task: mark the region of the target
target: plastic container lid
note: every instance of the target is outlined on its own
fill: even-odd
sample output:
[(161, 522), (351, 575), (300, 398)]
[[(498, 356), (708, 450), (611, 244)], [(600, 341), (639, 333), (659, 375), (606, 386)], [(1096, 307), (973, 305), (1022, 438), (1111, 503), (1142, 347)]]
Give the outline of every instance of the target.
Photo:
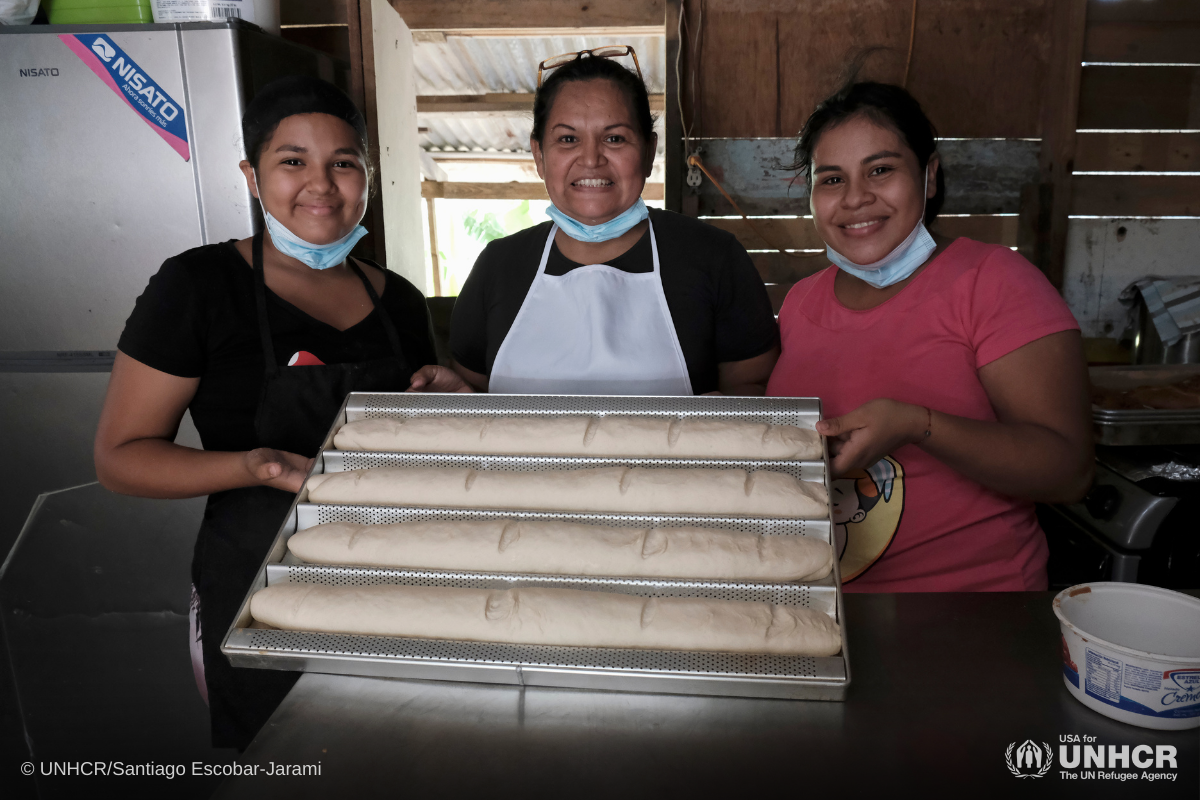
[(55, 0), (49, 3), (43, 1), (48, 7), (49, 23), (54, 24), (120, 24), (153, 23), (151, 0)]

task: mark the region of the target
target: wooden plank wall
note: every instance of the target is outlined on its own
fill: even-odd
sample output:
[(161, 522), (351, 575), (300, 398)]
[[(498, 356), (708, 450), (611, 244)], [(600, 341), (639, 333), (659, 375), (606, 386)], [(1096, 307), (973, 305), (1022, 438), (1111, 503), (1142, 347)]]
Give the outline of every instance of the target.
[(1114, 345), (1124, 326), (1125, 312), (1117, 297), (1125, 285), (1150, 273), (1167, 276), (1199, 274), (1194, 245), (1200, 241), (1200, 3), (1195, 0), (1088, 0), (1080, 86), (1076, 141), (1071, 175), (1070, 242), (1065, 268), (1064, 293), (1084, 328), (1085, 341), (1111, 353), (1105, 360), (1120, 360), (1124, 353)]
[(1071, 214), (1090, 216), (1200, 216), (1200, 3), (1193, 0), (1089, 0), (1079, 103), (1078, 135)]
[[(749, 137), (794, 137), (818, 102), (843, 84), (855, 59), (863, 59), (858, 79), (903, 83), (908, 62), (908, 88), (919, 99), (945, 141), (947, 174), (962, 180), (936, 227), (943, 235), (964, 235), (1016, 247), (1022, 185), (1037, 180), (1037, 141), (1041, 133), (1042, 87), (1050, 54), (1049, 11), (1052, 0), (918, 0), (911, 61), (908, 57), (914, 3), (910, 0), (685, 0), (684, 117), (694, 126), (706, 165), (721, 180), (758, 185), (730, 191), (748, 215), (783, 215), (746, 223), (707, 179), (689, 198), (686, 187), (677, 206), (735, 234), (751, 252), (777, 308), (793, 282), (827, 265), (820, 240), (808, 217), (806, 192), (802, 184), (772, 193), (771, 179), (733, 155), (740, 148), (771, 148), (779, 162), (787, 151), (784, 138), (750, 143)], [(798, 252), (790, 257), (769, 249), (773, 245)]]
[[(954, 216), (938, 221), (943, 233), (959, 233), (1015, 247), (1019, 228), (1026, 241), (1058, 231), (1059, 248), (1030, 246), (1029, 252), (1057, 285), (1062, 285), (1068, 216), (1122, 217), (1200, 215), (1200, 173), (1200, 157), (1200, 3), (1195, 0), (919, 0), (908, 83), (945, 139), (1052, 139), (1054, 153), (1042, 152), (1042, 175), (1032, 174), (1017, 208), (1025, 217), (997, 216), (982, 195), (957, 203)], [(760, 175), (724, 173), (736, 159), (728, 157), (739, 141), (762, 137), (793, 137), (817, 103), (843, 83), (850, 63), (869, 47), (885, 48), (868, 55), (858, 78), (903, 83), (913, 3), (909, 0), (684, 0), (683, 119), (692, 125), (707, 166), (734, 184), (762, 182)], [(804, 190), (766, 199), (745, 186), (731, 194), (746, 201), (745, 213), (789, 216), (744, 223), (706, 178), (699, 192), (681, 186), (676, 207), (736, 233), (753, 255), (773, 296), (782, 298), (788, 281), (822, 267), (821, 244), (804, 213)], [(802, 260), (767, 251), (773, 244), (810, 253)], [(982, 151), (982, 141), (954, 143), (956, 147)]]
[(285, 0), (280, 6), (282, 38), (331, 54), (344, 61), (350, 61), (351, 57), (348, 30), (347, 7), (344, 0)]
[[(685, 49), (685, 57), (696, 66), (695, 121), (701, 135), (719, 137), (794, 136), (819, 101), (833, 92), (845, 80), (847, 67), (860, 52), (872, 47), (888, 48), (869, 57), (861, 78), (903, 83), (913, 2), (904, 0), (686, 0), (686, 20), (692, 34), (702, 25), (699, 48)], [(943, 137), (1035, 137), (1039, 135), (1039, 97), (1048, 55), (1047, 0), (919, 0), (915, 40), (908, 86), (921, 101)]]

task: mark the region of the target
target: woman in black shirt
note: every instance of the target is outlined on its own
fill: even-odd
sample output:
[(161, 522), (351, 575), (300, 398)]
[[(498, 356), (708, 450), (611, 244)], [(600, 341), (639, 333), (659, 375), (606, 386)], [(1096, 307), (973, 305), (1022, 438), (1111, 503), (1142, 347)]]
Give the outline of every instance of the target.
[[(209, 496), (193, 559), (193, 579), (214, 745), (244, 748), (293, 684), (296, 674), (232, 668), (218, 649), (347, 392), (404, 390), (414, 369), (436, 360), (427, 308), (421, 293), (404, 279), (373, 264), (345, 257), (364, 232), (360, 225), (369, 193), (370, 176), (364, 119), (347, 97), (333, 86), (312, 78), (290, 77), (269, 84), (253, 99), (242, 121), (247, 156), (240, 166), (263, 209), (268, 231), (247, 239), (196, 248), (166, 261), (140, 297), (122, 335), (95, 443), (96, 472), (105, 487), (125, 494), (166, 498)], [(183, 410), (190, 410), (205, 450), (174, 444)]]
[(554, 70), (537, 91), (530, 146), (552, 202), (551, 221), (488, 244), (455, 302), (451, 326), (453, 369), (426, 367), (413, 377), (414, 391), (488, 391), (504, 393), (687, 395), (715, 392), (761, 395), (779, 353), (778, 332), (765, 288), (746, 252), (730, 234), (683, 215), (647, 209), (640, 196), (652, 165), (656, 143), (646, 90), (641, 78), (612, 59), (633, 55), (631, 48), (609, 47), (549, 60), (542, 67)]

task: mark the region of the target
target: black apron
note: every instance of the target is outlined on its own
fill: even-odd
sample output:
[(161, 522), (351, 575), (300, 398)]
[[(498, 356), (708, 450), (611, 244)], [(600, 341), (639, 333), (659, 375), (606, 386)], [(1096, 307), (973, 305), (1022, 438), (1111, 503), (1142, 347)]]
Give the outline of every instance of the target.
[[(203, 656), (214, 746), (244, 750), (299, 677), (299, 673), (247, 668), (233, 668), (219, 648), (292, 503), (294, 495), (271, 487), (260, 486), (226, 491), (210, 495), (196, 543), (192, 568), (193, 583), (199, 595)], [(408, 386), (412, 370), (404, 355), (398, 334), (370, 281), (350, 259), (347, 264), (361, 280), (384, 327), (392, 350), (392, 357), (351, 364), (281, 367), (277, 364), (268, 319), (262, 255), (263, 238), (261, 232), (252, 240), (257, 319), (266, 371), (254, 424), (258, 445), (311, 457), (315, 456), (347, 394), (352, 391), (400, 391)]]

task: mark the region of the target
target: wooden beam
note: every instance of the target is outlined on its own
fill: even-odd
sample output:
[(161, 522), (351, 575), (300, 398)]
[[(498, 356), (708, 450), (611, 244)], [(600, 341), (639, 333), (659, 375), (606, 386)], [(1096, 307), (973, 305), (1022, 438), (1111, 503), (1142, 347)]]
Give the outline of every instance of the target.
[(357, 107), (365, 113), (364, 78), (364, 63), (362, 41), (362, 27), (359, 6), (360, 0), (344, 0), (347, 18), (351, 68), (350, 95)]
[[(375, 164), (379, 163), (379, 136), (376, 98), (375, 93), (375, 74), (372, 23), (371, 0), (345, 0), (345, 5), (351, 70), (350, 93), (351, 98), (363, 113), (367, 123), (370, 157)], [(353, 254), (371, 259), (386, 267), (385, 227), (381, 194), (377, 191), (373, 199), (369, 201), (364, 223), (369, 232), (354, 249)]]
[(1079, 133), (1077, 137), (1075, 169), (1081, 171), (1143, 171), (1176, 172), (1200, 171), (1200, 133)]
[[(563, 28), (547, 27), (536, 28), (480, 28), (423, 30), (414, 33), (414, 42), (445, 43), (447, 37), (478, 38), (543, 38), (564, 36)], [(573, 28), (569, 31), (572, 37), (605, 37), (620, 41), (614, 37), (663, 36), (663, 25)]]
[(749, 254), (763, 282), (769, 284), (793, 283), (828, 267), (830, 263), (824, 254), (802, 255), (787, 255), (777, 252), (757, 252)]
[(1035, 182), (1022, 187), (1021, 206), (1018, 216), (1017, 241), (1017, 252), (1032, 263), (1037, 264), (1044, 255), (1049, 238), (1048, 233), (1051, 227), (1050, 220), (1050, 213), (1052, 206), (1052, 183)]
[(442, 297), (441, 270), (438, 250), (437, 223), (434, 198), (426, 198), (427, 216), (431, 256), (433, 297)]
[[(544, 183), (524, 182), (486, 183), (423, 181), (421, 185), (423, 198), (467, 199), (478, 200), (494, 199), (509, 200), (549, 200)], [(647, 183), (641, 196), (646, 200), (663, 200), (663, 183)]]
[[(818, 104), (840, 87), (855, 56), (869, 49), (874, 51), (858, 77), (898, 84), (903, 81), (914, 3), (910, 0), (819, 0), (703, 0), (704, 28), (697, 77), (696, 115), (704, 136), (766, 136), (795, 135)], [(944, 136), (1038, 137), (1040, 100), (1049, 47), (1046, 23), (1055, 0), (920, 0), (909, 87)], [(690, 30), (695, 33), (700, 0), (686, 2)]]
[(1061, 291), (1065, 264), (1072, 173), (1074, 164), (1076, 132), (1079, 118), (1081, 70), (1088, 0), (1059, 0), (1051, 5), (1049, 24), (1050, 52), (1041, 108), (1041, 124), (1042, 142), (1039, 160), (1039, 183), (1043, 187), (1037, 192), (1045, 204), (1038, 214), (1043, 223), (1038, 229), (1035, 241), (1027, 245), (1034, 262), (1047, 276), (1053, 285)]
[(279, 4), (280, 21), (282, 27), (305, 25), (348, 25), (347, 5), (343, 0), (285, 0)]
[[(1040, 141), (1025, 139), (950, 139), (939, 141), (938, 148), (947, 176), (947, 191), (943, 211), (948, 214), (1001, 214), (1019, 212), (1022, 186), (1038, 181)], [(804, 180), (788, 167), (794, 159), (795, 138), (790, 137), (773, 138), (710, 138), (702, 141), (704, 163), (745, 214), (762, 216), (800, 214), (808, 212), (808, 193)], [(707, 177), (700, 185), (699, 214), (721, 216), (739, 214)]]
[(1075, 176), (1071, 213), (1078, 215), (1121, 217), (1126, 216), (1200, 216), (1200, 176), (1121, 175), (1117, 176)]
[[(360, 33), (362, 41), (364, 112), (368, 127), (370, 156), (375, 164), (380, 164), (380, 142), (378, 120), (378, 102), (374, 42), (372, 0), (359, 0), (359, 11)], [(374, 260), (387, 268), (385, 228), (385, 213), (382, 192), (376, 192), (375, 197), (370, 202), (367, 214), (374, 224)]]
[(1088, 0), (1087, 17), (1089, 25), (1095, 23), (1135, 23), (1152, 22), (1159, 23), (1200, 22), (1200, 4), (1193, 0)]
[[(787, 218), (760, 218), (752, 220), (755, 227), (771, 241), (764, 241), (745, 220), (738, 218), (706, 218), (705, 222), (733, 234), (747, 250), (772, 250), (777, 246), (789, 250), (825, 250), (825, 244), (816, 231), (810, 217), (797, 217)], [(1017, 215), (976, 215), (972, 216), (950, 216), (937, 218), (932, 227), (934, 233), (953, 238), (964, 236), (981, 241), (1012, 247), (1017, 245)]]
[(1018, 219), (1016, 215), (974, 215), (970, 216), (940, 216), (934, 220), (931, 229), (933, 233), (952, 238), (965, 237), (988, 243), (1012, 247), (1017, 247)]
[(469, 2), (447, 2), (443, 0), (389, 0), (411, 29), (456, 30), (533, 27), (541, 29), (567, 29), (660, 26), (665, 13), (664, 0), (582, 0), (473, 0)]
[(342, 61), (351, 62), (351, 53), (349, 47), (348, 26), (344, 25), (336, 26), (318, 26), (282, 27), (280, 36), (285, 40), (326, 53)]
[(1089, 66), (1083, 68), (1079, 100), (1078, 129), (1200, 129), (1200, 66)]
[(1200, 57), (1200, 22), (1178, 22), (1174, 23), (1097, 23), (1088, 25), (1085, 43), (1084, 60), (1092, 62), (1137, 62), (1168, 63), (1172, 62), (1195, 63)]
[(675, 68), (680, 53), (679, 22), (681, 11), (681, 0), (665, 0), (665, 60), (666, 66), (664, 139), (664, 205), (669, 210), (682, 213), (683, 175), (685, 171), (680, 95), (680, 88), (677, 78)]
[[(491, 93), (479, 95), (435, 95), (417, 96), (417, 110), (420, 115), (435, 115), (508, 116), (529, 114), (533, 108), (534, 95), (530, 93)], [(664, 107), (664, 94), (650, 94), (650, 107), (653, 112), (662, 112)]]
[(788, 250), (824, 250), (825, 244), (816, 231), (811, 217), (797, 217), (787, 218), (753, 219), (753, 226), (740, 218), (708, 218), (703, 221), (722, 230), (732, 233), (747, 250), (772, 250), (778, 247)]

